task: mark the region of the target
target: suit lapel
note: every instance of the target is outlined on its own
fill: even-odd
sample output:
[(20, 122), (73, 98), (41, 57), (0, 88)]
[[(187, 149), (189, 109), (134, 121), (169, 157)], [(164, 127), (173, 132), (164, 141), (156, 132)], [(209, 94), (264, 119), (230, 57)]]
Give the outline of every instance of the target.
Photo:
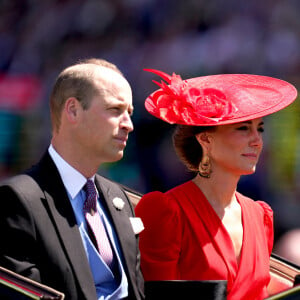
[[(102, 193), (102, 197), (105, 204), (109, 213), (115, 230), (118, 237), (120, 246), (122, 251), (122, 256), (125, 261), (124, 267), (131, 285), (132, 286), (133, 282), (136, 282), (136, 275), (133, 268), (128, 269), (126, 266), (132, 266), (137, 265), (137, 249), (136, 238), (131, 225), (129, 217), (133, 215), (132, 207), (130, 206), (126, 197), (124, 193), (120, 189), (115, 187), (110, 183), (105, 181), (105, 179), (99, 176), (96, 176), (95, 181), (99, 192)], [(122, 210), (118, 210), (113, 204), (113, 199), (116, 197), (122, 198), (125, 204)]]
[(49, 155), (46, 154), (40, 164), (41, 168), (37, 170), (38, 173), (31, 174), (41, 186), (45, 195), (44, 204), (47, 208), (51, 217), (52, 217), (53, 223), (60, 238), (61, 244), (65, 252), (67, 258), (74, 271), (74, 275), (77, 279), (80, 286), (87, 299), (96, 299), (96, 293), (92, 276), (78, 227), (71, 204), (66, 191), (56, 167)]

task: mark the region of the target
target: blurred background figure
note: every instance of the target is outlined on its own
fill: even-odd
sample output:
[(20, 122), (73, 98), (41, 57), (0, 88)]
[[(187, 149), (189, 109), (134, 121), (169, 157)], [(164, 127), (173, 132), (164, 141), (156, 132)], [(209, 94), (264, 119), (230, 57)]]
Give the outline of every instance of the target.
[(0, 77), (0, 177), (4, 178), (11, 175), (15, 171), (15, 167), (19, 167), (23, 165), (23, 156), (22, 149), (29, 148), (24, 138), (26, 122), (31, 113), (35, 112), (40, 98), (41, 83), (37, 77), (28, 74), (24, 75), (11, 75), (1, 74)]
[[(48, 113), (48, 101), (51, 84), (59, 70), (83, 58), (92, 57), (103, 58), (118, 65), (132, 86), (135, 108), (133, 119), (135, 129), (128, 144), (124, 159), (118, 164), (107, 164), (100, 169), (101, 174), (144, 193), (153, 190), (164, 191), (182, 182), (191, 176), (178, 161), (169, 138), (171, 129), (160, 121), (150, 118), (144, 108), (144, 100), (154, 86), (151, 82), (152, 77), (142, 70), (150, 67), (180, 74), (184, 78), (225, 73), (247, 73), (278, 77), (300, 87), (300, 0), (277, 1), (271, 0), (256, 0), (244, 2), (237, 0), (188, 0), (184, 1), (156, 0), (1, 0), (0, 5), (0, 73), (6, 76), (28, 76), (39, 79), (41, 88), (38, 99), (30, 98), (33, 102), (29, 110), (13, 110), (0, 106), (0, 163), (0, 178), (29, 166), (46, 150), (50, 136), (50, 121)], [(300, 105), (297, 100), (297, 104), (266, 120), (265, 150), (255, 174), (241, 179), (238, 190), (254, 199), (263, 199), (271, 205), (274, 210), (276, 239), (289, 230), (300, 226), (299, 210), (300, 205)]]

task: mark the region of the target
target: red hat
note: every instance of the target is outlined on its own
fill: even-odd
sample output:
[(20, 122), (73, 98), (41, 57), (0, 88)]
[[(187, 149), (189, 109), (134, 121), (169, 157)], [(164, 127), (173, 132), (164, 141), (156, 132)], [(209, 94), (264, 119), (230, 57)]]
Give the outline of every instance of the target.
[(154, 92), (146, 99), (145, 104), (147, 111), (156, 117), (172, 124), (178, 124), (202, 126), (220, 125), (236, 123), (254, 119), (268, 115), (284, 108), (293, 102), (297, 96), (297, 91), (295, 87), (288, 82), (274, 78), (265, 76), (244, 74), (226, 74), (205, 76), (182, 80), (180, 76), (173, 73), (172, 76), (158, 70), (148, 69), (144, 70), (152, 72), (162, 77), (168, 84), (162, 81), (161, 83), (154, 81), (161, 88)]

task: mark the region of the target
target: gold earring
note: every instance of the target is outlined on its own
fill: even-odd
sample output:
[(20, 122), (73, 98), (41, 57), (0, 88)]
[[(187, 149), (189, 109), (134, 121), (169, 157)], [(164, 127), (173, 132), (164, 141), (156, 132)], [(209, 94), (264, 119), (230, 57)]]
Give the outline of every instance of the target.
[(210, 174), (212, 173), (211, 168), (210, 160), (208, 155), (204, 155), (202, 160), (201, 161), (199, 165), (199, 172), (198, 172), (200, 176), (206, 178), (210, 178)]

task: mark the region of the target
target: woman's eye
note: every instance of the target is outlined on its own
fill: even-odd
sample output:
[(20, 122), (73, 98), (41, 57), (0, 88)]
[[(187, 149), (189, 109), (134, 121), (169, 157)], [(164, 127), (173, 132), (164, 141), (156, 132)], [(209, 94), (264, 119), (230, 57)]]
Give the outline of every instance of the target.
[(240, 126), (242, 127), (238, 127), (237, 130), (247, 130), (249, 128), (246, 126)]
[(264, 132), (264, 128), (260, 127), (262, 128), (258, 128), (258, 132), (263, 133)]

